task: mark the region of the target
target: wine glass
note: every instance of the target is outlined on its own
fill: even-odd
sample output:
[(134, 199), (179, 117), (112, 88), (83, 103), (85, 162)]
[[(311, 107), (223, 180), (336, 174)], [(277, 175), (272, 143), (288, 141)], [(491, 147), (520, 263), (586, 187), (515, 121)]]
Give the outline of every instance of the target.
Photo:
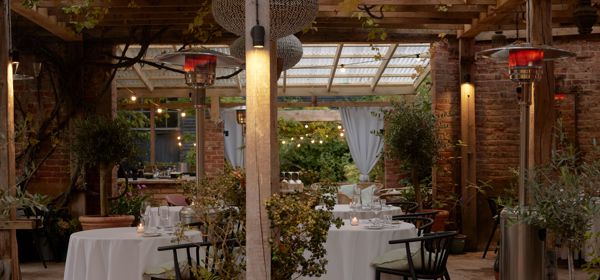
[(167, 206), (160, 206), (158, 210), (159, 219), (159, 223), (160, 227), (164, 230), (168, 230), (170, 228), (169, 215), (169, 207)]
[(281, 176), (280, 178), (282, 183), (288, 183), (288, 182), (285, 175), (286, 172), (281, 172)]
[(374, 214), (374, 220), (379, 220), (379, 215), (382, 210), (382, 207), (381, 200), (379, 197), (375, 196), (372, 201), (372, 210)]
[(150, 202), (146, 201), (142, 201), (140, 205), (139, 213), (140, 215), (140, 221), (145, 227), (150, 225), (147, 222), (147, 218), (150, 214), (151, 209), (150, 211), (151, 206)]

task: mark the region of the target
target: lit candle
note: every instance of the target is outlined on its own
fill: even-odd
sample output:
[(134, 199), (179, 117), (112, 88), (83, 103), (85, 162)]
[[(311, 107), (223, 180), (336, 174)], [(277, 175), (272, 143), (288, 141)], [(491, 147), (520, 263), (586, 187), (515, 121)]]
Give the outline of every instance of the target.
[(144, 233), (144, 226), (141, 222), (137, 227), (137, 228), (136, 232), (139, 233)]
[(353, 217), (351, 221), (351, 225), (353, 226), (357, 226), (359, 223), (358, 219), (357, 217)]

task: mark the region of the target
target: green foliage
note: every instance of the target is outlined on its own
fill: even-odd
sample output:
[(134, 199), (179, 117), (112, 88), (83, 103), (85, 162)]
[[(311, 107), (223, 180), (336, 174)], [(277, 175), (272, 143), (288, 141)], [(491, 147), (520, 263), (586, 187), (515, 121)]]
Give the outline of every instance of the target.
[(4, 188), (0, 188), (0, 217), (7, 217), (9, 213), (12, 208), (25, 208), (32, 212), (31, 213), (35, 215), (39, 211), (43, 212), (48, 211), (47, 207), (48, 199), (47, 197), (39, 194), (32, 194), (28, 192), (24, 192), (17, 188), (15, 195), (10, 194), (10, 192)]
[(94, 116), (76, 122), (77, 129), (74, 136), (74, 141), (72, 148), (80, 162), (88, 166), (117, 164), (126, 159), (132, 157), (136, 154), (136, 144), (139, 139), (139, 135), (133, 131), (128, 123), (122, 119), (111, 120), (106, 118)]
[(344, 138), (340, 136), (339, 123), (327, 122), (310, 122), (307, 129), (304, 124), (294, 121), (279, 120), (280, 158), (281, 171), (301, 171), (301, 179), (306, 186), (315, 182), (328, 180), (333, 181), (345, 181), (345, 175), (344, 167), (351, 163), (351, 158), (347, 144)]
[(216, 261), (214, 275), (202, 270), (197, 270), (198, 279), (211, 279), (212, 276), (217, 275), (223, 279), (238, 279), (245, 267), (245, 263), (239, 261), (245, 254), (245, 249), (242, 245), (239, 250), (231, 250), (221, 241), (233, 238), (243, 245), (245, 241), (246, 204), (245, 191), (245, 175), (243, 170), (227, 169), (223, 174), (210, 178), (205, 178), (197, 187), (195, 182), (183, 182), (184, 193), (194, 201), (192, 205), (198, 219), (204, 223), (202, 231), (205, 235), (205, 240), (210, 242), (224, 254), (220, 257), (210, 256)]
[[(332, 224), (339, 228), (342, 224), (341, 219), (333, 217), (332, 210), (335, 204), (337, 189), (335, 185), (324, 185), (319, 188), (306, 190), (300, 193), (288, 194), (275, 194), (268, 201), (266, 206), (271, 223), (272, 233), (271, 243), (272, 253), (271, 270), (273, 279), (278, 280), (292, 279), (293, 275), (318, 277), (326, 272), (327, 259), (325, 259), (326, 251), (324, 244), (327, 238), (329, 229)], [(316, 209), (321, 204), (324, 208)]]
[(93, 0), (82, 0), (76, 4), (68, 6), (62, 8), (65, 14), (70, 16), (69, 23), (72, 25), (76, 32), (80, 33), (85, 29), (91, 29), (95, 27), (103, 18), (107, 14), (109, 10), (107, 7), (92, 6)]
[(597, 245), (600, 244), (600, 232), (596, 232), (595, 234), (588, 232), (585, 237), (592, 245), (592, 251), (589, 255), (592, 259), (583, 265), (583, 269), (588, 275), (590, 280), (595, 280), (600, 279), (600, 246)]
[(110, 208), (109, 210), (110, 214), (121, 215), (133, 215), (135, 218), (135, 225), (140, 221), (140, 210), (142, 203), (150, 197), (150, 195), (144, 193), (144, 189), (146, 189), (146, 186), (142, 184), (135, 185), (131, 184), (126, 184), (128, 185), (120, 186), (119, 192), (122, 194), (110, 202)]
[(586, 232), (590, 226), (592, 219), (600, 209), (600, 204), (595, 203), (594, 198), (600, 195), (598, 184), (600, 180), (600, 158), (597, 153), (590, 156), (589, 160), (581, 159), (579, 154), (572, 145), (567, 144), (561, 148), (553, 152), (551, 161), (548, 165), (539, 166), (529, 173), (527, 186), (532, 202), (529, 208), (517, 207), (513, 209), (519, 218), (525, 222), (551, 231), (564, 243), (572, 248), (584, 242)]
[(192, 35), (195, 39), (201, 42), (205, 42), (209, 41), (212, 37), (218, 37), (222, 36), (222, 31), (221, 33), (220, 28), (209, 20), (211, 13), (211, 6), (210, 1), (205, 1), (203, 6), (197, 10), (196, 15), (193, 20), (192, 23), (188, 24), (188, 29), (186, 30), (186, 34)]

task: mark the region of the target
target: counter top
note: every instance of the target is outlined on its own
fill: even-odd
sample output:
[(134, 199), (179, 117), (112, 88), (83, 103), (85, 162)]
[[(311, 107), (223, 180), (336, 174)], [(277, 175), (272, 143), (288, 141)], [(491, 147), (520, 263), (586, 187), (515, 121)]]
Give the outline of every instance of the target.
[[(131, 179), (133, 178), (129, 178), (129, 183), (134, 184), (178, 184), (184, 181), (195, 181), (197, 177), (192, 177), (186, 176), (188, 177), (177, 178), (179, 179), (166, 178), (164, 179), (160, 178), (154, 179), (139, 178), (136, 180)], [(126, 178), (119, 178), (118, 177), (117, 182), (124, 182)]]

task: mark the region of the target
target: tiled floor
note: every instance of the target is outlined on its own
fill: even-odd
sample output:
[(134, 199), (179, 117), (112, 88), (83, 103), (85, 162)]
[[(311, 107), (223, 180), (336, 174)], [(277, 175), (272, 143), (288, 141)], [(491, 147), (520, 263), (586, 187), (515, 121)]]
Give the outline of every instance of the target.
[[(494, 257), (493, 253), (489, 253), (487, 259), (481, 259), (481, 252), (477, 252), (460, 255), (453, 255), (449, 258), (448, 267), (451, 278), (461, 280), (483, 280), (494, 279), (493, 268), (493, 263)], [(21, 267), (23, 280), (63, 280), (64, 263), (56, 263), (50, 262), (47, 269), (44, 269), (41, 263), (24, 263)], [(567, 270), (564, 268), (559, 268), (559, 279), (564, 280), (568, 279)], [(588, 279), (583, 271), (577, 270), (575, 279), (580, 280)]]

